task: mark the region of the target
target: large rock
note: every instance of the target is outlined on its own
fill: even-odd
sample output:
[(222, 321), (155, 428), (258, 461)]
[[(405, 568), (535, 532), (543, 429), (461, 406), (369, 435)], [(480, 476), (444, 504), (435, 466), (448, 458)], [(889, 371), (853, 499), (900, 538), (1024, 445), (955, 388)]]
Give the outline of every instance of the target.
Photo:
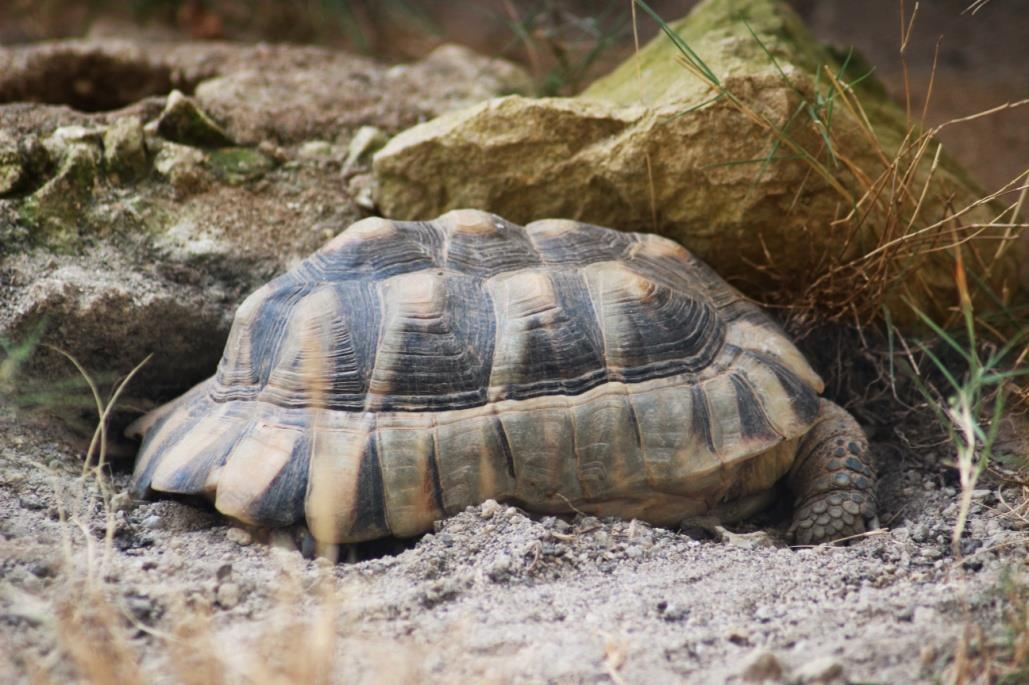
[[(124, 373), (151, 352), (155, 354), (132, 389), (135, 396), (159, 399), (178, 392), (214, 371), (236, 305), (247, 293), (363, 215), (348, 189), (348, 180), (370, 174), (367, 153), (347, 159), (353, 138), (362, 127), (375, 126), (384, 136), (458, 106), (527, 86), (528, 78), (517, 67), (456, 48), (443, 48), (419, 63), (394, 66), (323, 49), (215, 44), (69, 41), (0, 50), (0, 340), (17, 349), (42, 325), (45, 333), (23, 373), (59, 381), (76, 374), (64, 358), (42, 343), (62, 348), (96, 374)], [(455, 78), (463, 69), (480, 70), (484, 79)], [(382, 144), (357, 138), (364, 148)]]
[[(884, 300), (898, 321), (915, 319), (904, 298), (938, 317), (955, 304), (953, 255), (943, 247), (970, 232), (952, 233), (955, 226), (990, 222), (996, 208), (980, 207), (949, 223), (943, 219), (979, 198), (979, 192), (945, 156), (931, 173), (935, 144), (929, 145), (903, 191), (885, 173), (907, 130), (903, 115), (870, 78), (854, 89), (884, 152), (880, 154), (852, 103), (836, 95), (830, 118), (827, 103), (829, 74), (853, 81), (869, 69), (851, 58), (848, 69), (812, 38), (789, 7), (773, 0), (708, 0), (670, 28), (701, 60), (687, 69), (681, 51), (664, 34), (576, 98), (529, 99), (512, 95), (445, 115), (397, 135), (375, 156), (376, 202), (384, 215), (400, 219), (422, 218), (465, 206), (489, 210), (521, 223), (546, 217), (566, 217), (629, 230), (655, 231), (679, 240), (756, 299), (793, 303), (811, 301), (838, 316), (875, 315)], [(966, 262), (988, 273), (995, 291), (1013, 300), (1019, 298), (1014, 250), (994, 259), (1002, 229), (987, 229), (965, 244)], [(820, 121), (829, 123), (833, 154), (828, 153)], [(875, 254), (889, 259), (862, 258), (887, 242), (890, 246)], [(942, 221), (912, 238), (892, 240)], [(876, 190), (864, 199), (862, 185), (877, 184)], [(887, 282), (885, 294), (864, 285)], [(837, 221), (857, 205), (853, 220)], [(920, 195), (930, 172), (933, 179), (924, 197)]]

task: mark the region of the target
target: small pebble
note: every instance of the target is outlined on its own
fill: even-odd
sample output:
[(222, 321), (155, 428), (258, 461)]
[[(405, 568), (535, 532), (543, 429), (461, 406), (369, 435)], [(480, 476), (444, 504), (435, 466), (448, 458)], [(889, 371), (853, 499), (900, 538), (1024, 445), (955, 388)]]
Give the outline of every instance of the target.
[(142, 522), (143, 527), (153, 530), (159, 529), (162, 525), (162, 520), (160, 516), (154, 515), (150, 515), (145, 518)]
[(801, 685), (818, 685), (828, 684), (840, 679), (843, 674), (843, 666), (834, 658), (830, 656), (821, 656), (805, 663), (798, 668), (795, 673), (795, 681)]
[(480, 516), (485, 519), (491, 518), (501, 510), (501, 505), (495, 500), (489, 499), (480, 504)]
[(499, 554), (493, 561), (490, 566), (489, 573), (490, 576), (495, 579), (503, 577), (510, 571), (512, 564), (512, 560), (510, 556), (506, 554)]
[(226, 609), (230, 609), (238, 605), (241, 599), (241, 589), (238, 584), (230, 582), (219, 584), (216, 595), (216, 600), (219, 605)]
[(747, 629), (740, 627), (735, 627), (726, 632), (726, 639), (730, 642), (737, 645), (745, 645), (750, 644), (750, 633)]
[(126, 511), (130, 509), (132, 504), (132, 499), (128, 492), (122, 491), (115, 494), (111, 499), (111, 507), (115, 512), (122, 511)]
[(231, 527), (226, 533), (226, 537), (229, 541), (234, 542), (239, 545), (244, 546), (251, 544), (252, 540), (252, 535), (247, 531), (241, 528)]
[(937, 613), (933, 608), (929, 607), (919, 606), (914, 609), (913, 618), (914, 623), (919, 624), (933, 624), (937, 619)]
[(747, 657), (740, 671), (740, 678), (746, 682), (758, 682), (777, 681), (783, 677), (783, 668), (777, 657), (769, 650), (761, 648), (757, 650)]
[(663, 620), (670, 622), (677, 622), (689, 616), (689, 609), (674, 602), (660, 601), (657, 606), (658, 612)]

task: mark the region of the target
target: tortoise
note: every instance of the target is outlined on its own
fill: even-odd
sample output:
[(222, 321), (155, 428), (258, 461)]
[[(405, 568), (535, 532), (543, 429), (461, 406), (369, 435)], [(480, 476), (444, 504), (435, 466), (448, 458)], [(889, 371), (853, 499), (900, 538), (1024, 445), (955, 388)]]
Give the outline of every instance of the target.
[(430, 531), (434, 522), (488, 499), (510, 502), (533, 512), (555, 514), (576, 511), (643, 520), (660, 526), (764, 505), (782, 481), (796, 500), (788, 536), (799, 543), (816, 543), (861, 533), (875, 524), (874, 473), (866, 439), (852, 416), (820, 395), (824, 384), (776, 322), (678, 243), (655, 235), (623, 232), (569, 220), (540, 220), (523, 227), (486, 212), (456, 209), (432, 221), (404, 222), (371, 217), (355, 223), (297, 266), (249, 295), (238, 309), (216, 375), (130, 425), (130, 433), (143, 438), (130, 489), (137, 498), (160, 493), (202, 495), (233, 520), (260, 527), (306, 525), (317, 543), (327, 546)]

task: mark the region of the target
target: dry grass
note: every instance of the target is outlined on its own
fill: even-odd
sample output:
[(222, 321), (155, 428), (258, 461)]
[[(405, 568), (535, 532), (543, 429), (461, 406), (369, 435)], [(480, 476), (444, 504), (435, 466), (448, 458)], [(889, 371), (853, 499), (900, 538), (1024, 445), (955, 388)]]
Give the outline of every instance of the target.
[(6, 587), (6, 599), (18, 606), (15, 614), (29, 617), (48, 632), (56, 648), (43, 659), (25, 659), (23, 664), (30, 682), (39, 685), (80, 682), (96, 685), (144, 685), (161, 682), (191, 685), (231, 683), (250, 684), (410, 683), (430, 681), (420, 668), (420, 650), (411, 644), (355, 637), (348, 643), (360, 645), (362, 671), (343, 671), (347, 634), (356, 632), (358, 618), (345, 608), (352, 592), (338, 584), (329, 565), (324, 565), (313, 583), (300, 556), (289, 552), (273, 557), (280, 563), (273, 596), (262, 616), (241, 628), (218, 623), (218, 608), (201, 594), (183, 595), (162, 608), (158, 628), (142, 622), (128, 605), (116, 580), (124, 559), (118, 559), (113, 543), (118, 527), (107, 463), (107, 421), (116, 402), (146, 359), (121, 381), (106, 402), (94, 381), (73, 356), (57, 349), (76, 366), (91, 391), (99, 419), (79, 476), (73, 479), (53, 478), (59, 521), (59, 581), (44, 598)]
[[(973, 302), (983, 297), (993, 264), (1002, 258), (1027, 224), (1020, 219), (1029, 180), (1028, 169), (994, 192), (949, 211), (943, 219), (925, 216), (926, 203), (938, 192), (934, 185), (943, 155), (937, 136), (942, 129), (1007, 108), (1026, 105), (1025, 100), (929, 128), (912, 119), (910, 97), (906, 98), (909, 126), (897, 147), (880, 140), (852, 82), (844, 82), (841, 71), (824, 69), (825, 90), (799, 88), (800, 106), (785, 126), (722, 82), (687, 45), (681, 45), (681, 65), (709, 85), (717, 95), (770, 135), (768, 162), (784, 149), (807, 163), (810, 176), (834, 188), (843, 209), (834, 224), (845, 235), (841, 249), (827, 255), (801, 301), (791, 303), (795, 317), (804, 318), (814, 311), (827, 318), (865, 325), (879, 317), (897, 290), (931, 288), (918, 282), (917, 266), (927, 254), (953, 255), (959, 295), (950, 320), (931, 322), (942, 336), (961, 323), (968, 336), (952, 340), (965, 354), (969, 369), (957, 374), (927, 346), (902, 340), (903, 355), (950, 434), (962, 490), (960, 514), (954, 529), (956, 572), (961, 573), (960, 539), (973, 488), (991, 464), (990, 448), (1002, 410), (1022, 393), (1004, 369), (1024, 363), (1029, 347), (1013, 348), (984, 360), (979, 355), (981, 338), (1005, 338), (1009, 325), (977, 315)], [(313, 617), (297, 611), (306, 593), (296, 573), (284, 567), (280, 595), (246, 641), (228, 643), (218, 627), (214, 606), (185, 602), (168, 608), (160, 631), (138, 623), (108, 580), (116, 525), (106, 472), (107, 420), (131, 374), (106, 401), (81, 367), (90, 388), (99, 420), (73, 492), (59, 493), (58, 502), (75, 502), (75, 509), (61, 509), (63, 587), (51, 608), (59, 658), (34, 665), (31, 677), (35, 683), (62, 683), (71, 678), (90, 683), (328, 683), (341, 681), (340, 636), (351, 619), (343, 609), (346, 596), (328, 576), (318, 586)], [(945, 678), (952, 683), (1017, 683), (1029, 678), (1029, 592), (1024, 578), (1012, 576), (998, 589), (1005, 601), (1000, 630), (987, 631), (969, 619)], [(417, 667), (418, 651), (407, 645), (380, 645), (382, 669), (367, 675), (365, 682), (412, 682), (426, 679)], [(878, 161), (873, 167), (842, 154), (840, 112), (854, 124)], [(12, 384), (21, 351), (12, 351), (0, 366), (0, 391)], [(612, 640), (604, 665), (616, 683), (624, 655)], [(902, 55), (916, 18), (901, 12)], [(993, 250), (985, 254), (971, 239), (988, 234), (997, 235)], [(971, 219), (1001, 202), (988, 221)], [(1026, 517), (1025, 505), (1010, 507), (1011, 515)], [(104, 522), (100, 541), (92, 527), (98, 518)], [(1016, 466), (1007, 475), (1029, 481)], [(932, 89), (921, 108), (924, 121)], [(976, 276), (969, 285), (965, 265)], [(774, 273), (775, 263), (763, 267)]]
[[(1029, 675), (1029, 590), (1023, 577), (1010, 578), (1003, 591), (1008, 601), (1001, 638), (974, 622), (968, 600), (960, 543), (976, 486), (990, 465), (1000, 423), (1011, 408), (1025, 410), (1029, 397), (1024, 365), (1029, 356), (1029, 331), (1024, 313), (1010, 307), (1011, 293), (992, 291), (996, 265), (1011, 259), (1016, 241), (1029, 225), (1022, 218), (1029, 181), (1029, 167), (995, 191), (959, 204), (940, 178), (944, 150), (938, 139), (941, 130), (1029, 103), (1026, 98), (930, 127), (925, 125), (931, 101), (939, 42), (920, 116), (914, 116), (906, 54), (919, 9), (916, 2), (908, 14), (903, 0), (899, 1), (899, 30), (907, 125), (899, 142), (889, 143), (880, 136), (855, 87), (862, 77), (846, 82), (846, 64), (837, 69), (825, 66), (812, 85), (789, 78), (749, 24), (747, 29), (800, 103), (785, 121), (719, 78), (693, 49), (642, 0), (632, 0), (658, 23), (678, 50), (677, 59), (684, 69), (710, 88), (714, 101), (728, 102), (744, 119), (767, 133), (770, 141), (757, 178), (782, 154), (804, 161), (808, 176), (832, 188), (839, 200), (840, 214), (827, 228), (840, 236), (824, 253), (801, 297), (796, 298), (795, 275), (779, 267), (767, 249), (767, 264), (754, 266), (784, 285), (773, 303), (788, 307), (794, 328), (810, 328), (824, 320), (854, 324), (859, 334), (870, 324), (897, 343), (879, 384), (892, 390), (897, 401), (895, 356), (900, 360), (923, 398), (921, 405), (934, 413), (947, 436), (962, 490), (951, 542), (960, 596), (967, 620), (944, 680), (950, 684), (1026, 682)], [(924, 281), (926, 265), (950, 257), (955, 286), (953, 302), (931, 316), (918, 307), (939, 297), (940, 287)], [(916, 313), (929, 336), (908, 341), (890, 322), (890, 312), (906, 305)], [(1029, 462), (1008, 466), (1008, 478), (1029, 483)], [(873, 151), (859, 159), (849, 156), (855, 127), (864, 149)], [(944, 207), (942, 217), (926, 209)], [(972, 14), (984, 3), (971, 5)]]
[[(913, 116), (910, 94), (907, 98), (907, 126), (899, 141), (887, 140), (875, 124), (880, 115), (867, 111), (857, 86), (868, 74), (846, 81), (847, 62), (837, 68), (826, 65), (813, 81), (788, 76), (743, 16), (739, 18), (780, 76), (783, 87), (793, 94), (796, 106), (785, 120), (754, 97), (735, 89), (732, 81), (721, 79), (687, 43), (642, 0), (634, 2), (657, 22), (679, 51), (677, 59), (684, 69), (711, 89), (712, 102), (726, 102), (748, 122), (769, 135), (768, 153), (764, 158), (739, 162), (759, 165), (758, 181), (774, 161), (786, 157), (804, 161), (808, 176), (794, 194), (799, 199), (805, 183), (817, 181), (832, 189), (838, 199), (838, 217), (828, 226), (813, 227), (816, 232), (831, 231), (836, 237), (821, 256), (813, 273), (803, 274), (807, 284), (804, 294), (797, 299), (796, 274), (769, 254), (767, 263), (754, 266), (782, 285), (782, 296), (770, 295), (771, 303), (791, 308), (794, 317), (852, 322), (861, 325), (880, 319), (887, 304), (897, 310), (901, 297), (929, 303), (938, 297), (939, 286), (926, 280), (927, 265), (935, 263), (935, 272), (948, 256), (960, 252), (978, 278), (971, 286), (971, 295), (977, 303), (992, 297), (987, 291), (996, 265), (1009, 259), (1019, 233), (1029, 226), (1020, 216), (1029, 182), (1029, 167), (995, 191), (961, 204), (943, 180), (944, 152), (937, 135), (944, 129), (1009, 109), (1029, 105), (1029, 99), (1005, 103), (992, 109), (930, 127), (923, 124), (931, 102), (935, 63), (920, 118)], [(905, 19), (902, 6), (901, 37), (902, 58), (914, 25), (915, 13)], [(960, 320), (960, 312), (950, 307), (951, 317), (940, 323), (946, 328)], [(985, 328), (998, 326), (984, 318), (977, 323)], [(1001, 293), (1002, 301), (1012, 293)]]

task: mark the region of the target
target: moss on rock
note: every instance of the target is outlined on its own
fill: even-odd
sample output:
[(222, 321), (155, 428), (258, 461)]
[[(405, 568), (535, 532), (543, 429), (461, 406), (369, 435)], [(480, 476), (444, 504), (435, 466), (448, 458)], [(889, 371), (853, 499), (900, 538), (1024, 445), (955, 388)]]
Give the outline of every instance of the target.
[(258, 178), (275, 167), (275, 161), (253, 148), (239, 147), (228, 147), (212, 151), (209, 155), (210, 164), (217, 176), (230, 184), (238, 184)]
[[(907, 300), (933, 315), (943, 316), (955, 302), (952, 254), (938, 248), (953, 241), (955, 226), (990, 222), (992, 208), (974, 207), (957, 222), (947, 221), (956, 209), (974, 204), (981, 193), (944, 154), (934, 168), (931, 153), (916, 161), (911, 151), (900, 152), (909, 127), (901, 110), (870, 80), (842, 92), (849, 98), (858, 97), (873, 131), (829, 81), (857, 81), (856, 60), (848, 60), (848, 69), (814, 39), (787, 4), (773, 0), (705, 0), (685, 18), (668, 26), (676, 41), (663, 34), (576, 98), (502, 98), (439, 117), (398, 134), (375, 156), (376, 202), (384, 215), (400, 219), (423, 219), (460, 207), (483, 208), (520, 223), (547, 217), (567, 217), (626, 230), (658, 232), (680, 241), (757, 300), (767, 299), (772, 291), (789, 304), (807, 299), (819, 278), (819, 305), (840, 316), (853, 304), (871, 315), (885, 302), (898, 322), (916, 320)], [(1014, 302), (1026, 300), (1018, 287), (1013, 249), (986, 268), (992, 289)], [(971, 265), (977, 249), (993, 254), (1002, 230), (986, 229), (963, 243)], [(889, 292), (876, 292), (858, 302), (841, 304), (859, 283), (887, 283)], [(890, 178), (892, 160), (900, 153), (899, 168), (912, 165), (906, 189)], [(862, 258), (883, 245), (889, 261), (888, 281), (879, 264)], [(889, 242), (912, 227), (929, 227), (909, 241)], [(927, 192), (915, 209), (916, 200), (931, 177)], [(858, 220), (837, 221), (853, 210)], [(867, 188), (883, 184), (864, 198)], [(684, 54), (694, 68), (683, 67)]]
[(174, 89), (168, 96), (166, 105), (157, 122), (157, 131), (165, 138), (173, 142), (200, 147), (219, 147), (230, 146), (234, 144), (230, 136), (190, 98)]

